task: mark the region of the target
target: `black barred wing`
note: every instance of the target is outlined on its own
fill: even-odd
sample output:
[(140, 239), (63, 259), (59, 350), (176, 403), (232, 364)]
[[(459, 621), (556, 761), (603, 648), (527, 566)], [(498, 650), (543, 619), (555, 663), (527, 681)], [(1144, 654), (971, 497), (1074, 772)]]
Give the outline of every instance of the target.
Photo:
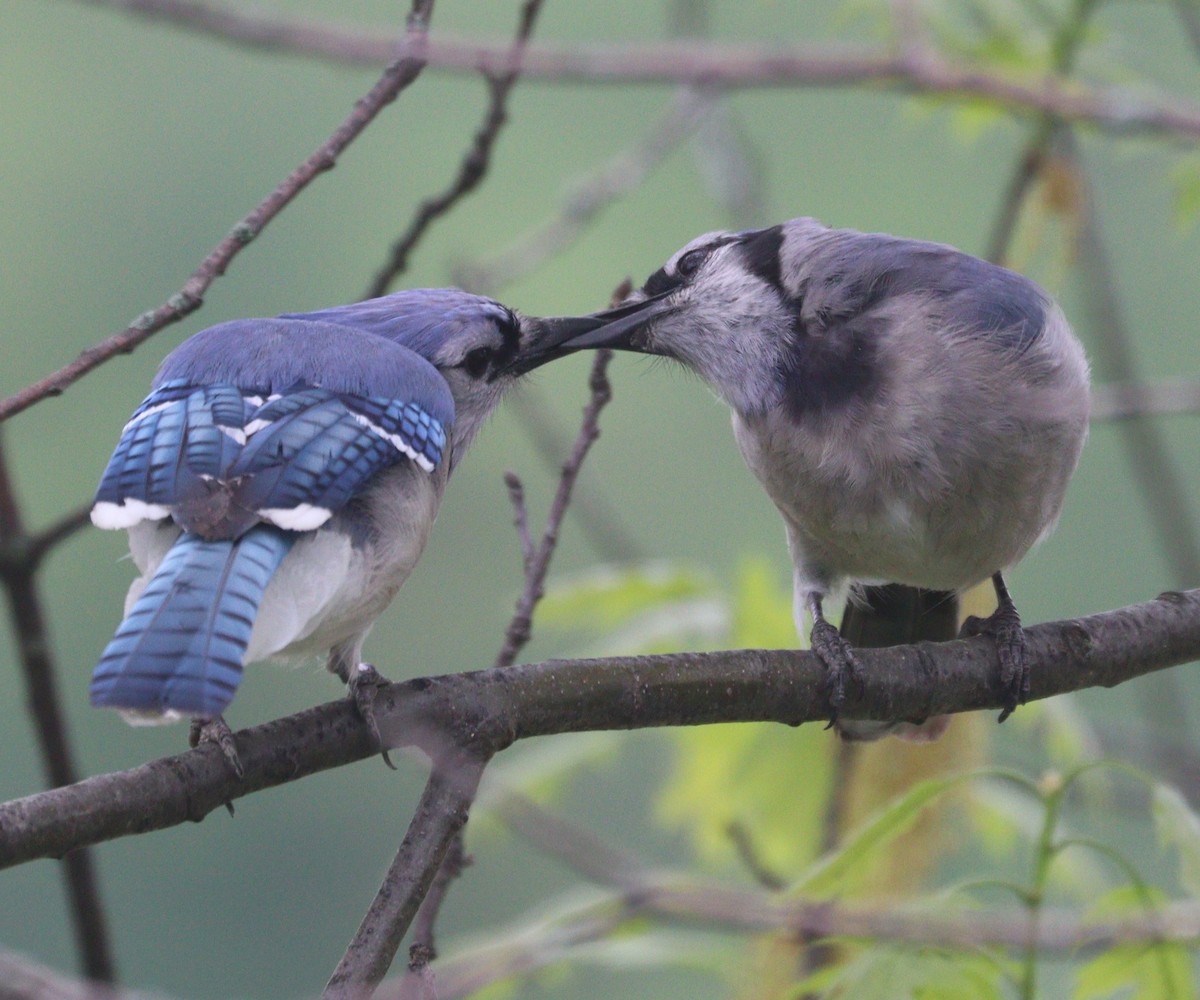
[(184, 528), (199, 531), (207, 538), (237, 537), (262, 520), (293, 531), (315, 530), (341, 508), (377, 471), (408, 460), (430, 473), (442, 462), (448, 428), (428, 411), (453, 412), (448, 390), (429, 407), (414, 401), (357, 396), (301, 385), (274, 396), (225, 384), (197, 386), (177, 380), (164, 383), (144, 401), (127, 424), (98, 489), (91, 519), (102, 528), (127, 528), (139, 522), (173, 516)]
[(319, 526), (346, 503), (378, 471), (407, 459), (431, 473), (442, 460), (447, 435), (444, 426), (416, 404), (384, 399), (355, 397), (309, 386), (272, 399), (254, 413), (247, 427), (247, 443), (227, 476), (238, 482), (235, 492), (238, 505), (256, 512), (259, 518), (291, 530), (310, 530)]

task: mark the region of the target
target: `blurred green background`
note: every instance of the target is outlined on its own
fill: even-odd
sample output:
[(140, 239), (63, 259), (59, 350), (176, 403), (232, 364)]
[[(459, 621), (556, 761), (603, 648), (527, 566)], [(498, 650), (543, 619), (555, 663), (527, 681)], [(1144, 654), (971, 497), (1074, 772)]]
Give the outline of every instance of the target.
[[(331, 132), (377, 75), (300, 56), (255, 52), (95, 5), (7, 0), (0, 12), (0, 198), (0, 393), (7, 396), (170, 296), (224, 233)], [(804, 214), (835, 225), (941, 240), (980, 254), (1030, 123), (880, 92), (774, 88), (730, 94), (726, 109), (763, 181), (752, 218), (719, 201), (705, 177), (712, 155), (685, 141), (640, 187), (607, 207), (568, 250), (497, 294), (509, 305), (539, 315), (599, 308), (626, 274), (640, 281), (686, 240), (709, 229), (761, 225)], [(334, 967), (397, 845), (424, 777), (422, 762), (404, 759), (397, 775), (372, 761), (240, 801), (236, 815), (104, 845), (97, 851), (122, 982), (191, 998), (312, 996)], [(416, 204), (450, 179), (486, 105), (480, 80), (429, 70), (242, 255), (208, 293), (203, 310), (6, 425), (6, 445), (28, 520), (37, 528), (86, 502), (126, 415), (141, 398), (160, 358), (192, 332), (226, 319), (319, 307), (359, 298)], [(641, 555), (689, 564), (730, 588), (748, 556), (762, 559), (775, 586), (787, 588), (788, 568), (779, 520), (735, 453), (725, 408), (681, 371), (621, 357), (611, 367), (616, 396), (581, 486), (613, 507)], [(392, 679), (485, 666), (494, 657), (520, 584), (520, 558), (501, 472), (520, 472), (538, 525), (555, 481), (511, 409), (498, 414), (454, 479), (424, 560), (369, 640), (367, 654)], [(581, 177), (629, 145), (660, 116), (672, 88), (530, 83), (518, 84), (490, 173), (481, 189), (429, 232), (401, 286), (452, 284), (456, 266), (504, 249), (531, 226), (555, 217)], [(1200, 291), (1196, 266), (1200, 232), (1180, 220), (1173, 181), (1182, 153), (1177, 142), (1083, 133), (1082, 144), (1142, 377), (1195, 374)], [(1095, 426), (1056, 534), (1018, 568), (1009, 582), (1028, 623), (1107, 609), (1200, 581), (1173, 578), (1114, 424)], [(182, 748), (183, 728), (134, 729), (87, 706), (87, 676), (118, 619), (130, 573), (121, 536), (87, 528), (53, 553), (41, 578), (78, 762), (86, 775), (129, 766)], [(655, 822), (646, 797), (666, 773), (666, 738), (652, 733), (549, 741), (529, 751), (551, 756), (597, 751), (557, 803), (577, 820), (667, 866), (691, 857), (683, 835)], [(472, 826), (469, 846), (477, 862), (454, 889), (442, 921), (442, 940), (519, 920), (576, 877), (492, 824)], [(1095, 15), (1081, 70), (1094, 79), (1197, 97), (1198, 64), (1170, 4), (1107, 4)], [(709, 32), (724, 41), (879, 40), (877, 5), (760, 0), (709, 5)], [(0, 875), (0, 944), (69, 971), (75, 963), (56, 863), (38, 862)], [(1198, 690), (1192, 671), (1071, 699), (1095, 729), (1137, 742), (1146, 732), (1192, 743)], [(670, 3), (548, 3), (535, 32), (540, 41), (639, 42), (670, 37), (679, 11)], [(0, 800), (36, 792), (43, 779), (6, 619), (0, 656)], [(725, 996), (721, 979), (686, 969), (595, 969), (530, 987), (522, 995)], [(1061, 296), (1086, 345), (1095, 351), (1087, 290), (1052, 231), (1070, 224), (1035, 208), (1017, 243), (1014, 261)], [(228, 718), (235, 729), (340, 696), (337, 682), (320, 670), (251, 670)], [(585, 398), (586, 359), (539, 371), (529, 394), (569, 441)], [(517, 5), (486, 0), (439, 0), (434, 30), (505, 41), (512, 34)], [(259, 3), (255, 9), (386, 29), (400, 20), (394, 3)], [(1191, 495), (1200, 485), (1195, 417), (1160, 421)], [(604, 558), (569, 518), (554, 572), (559, 580)], [(992, 733), (997, 756), (1038, 765), (1017, 725)], [(575, 653), (579, 641), (563, 631), (538, 634), (525, 658)], [(1156, 732), (1161, 705), (1170, 704), (1188, 729)]]

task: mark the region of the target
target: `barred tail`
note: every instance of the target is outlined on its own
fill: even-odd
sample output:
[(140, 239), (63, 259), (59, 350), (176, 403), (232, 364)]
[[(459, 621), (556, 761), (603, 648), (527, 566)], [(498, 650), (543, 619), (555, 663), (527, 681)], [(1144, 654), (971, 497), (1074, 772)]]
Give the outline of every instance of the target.
[(171, 712), (189, 716), (210, 717), (219, 715), (232, 700), (242, 676), (244, 659), (262, 595), (296, 536), (269, 526), (258, 526), (236, 541), (209, 541), (189, 532), (178, 539), (109, 643), (92, 675), (91, 704), (155, 716)]

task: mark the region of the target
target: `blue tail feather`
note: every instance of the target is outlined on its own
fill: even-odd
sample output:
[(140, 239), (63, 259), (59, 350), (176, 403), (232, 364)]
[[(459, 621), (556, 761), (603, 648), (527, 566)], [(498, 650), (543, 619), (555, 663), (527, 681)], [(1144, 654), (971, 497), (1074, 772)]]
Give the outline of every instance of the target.
[(172, 710), (186, 715), (211, 717), (220, 714), (231, 701), (241, 679), (244, 658), (260, 602), (269, 581), (293, 543), (296, 536), (268, 526), (258, 526), (237, 540), (209, 541), (187, 532), (175, 543), (106, 648), (94, 672), (91, 685), (92, 705), (156, 713)]

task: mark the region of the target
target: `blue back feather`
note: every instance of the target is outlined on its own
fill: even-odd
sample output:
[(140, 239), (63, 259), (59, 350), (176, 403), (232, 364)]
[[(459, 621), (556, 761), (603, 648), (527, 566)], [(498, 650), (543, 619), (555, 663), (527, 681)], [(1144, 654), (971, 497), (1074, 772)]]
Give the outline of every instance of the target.
[(453, 288), (404, 290), (382, 297), (305, 313), (284, 314), (284, 318), (324, 322), (378, 335), (409, 348), (426, 358), (432, 359), (441, 345), (456, 338), (468, 327), (484, 323), (505, 325), (515, 322), (512, 311), (495, 300)]

